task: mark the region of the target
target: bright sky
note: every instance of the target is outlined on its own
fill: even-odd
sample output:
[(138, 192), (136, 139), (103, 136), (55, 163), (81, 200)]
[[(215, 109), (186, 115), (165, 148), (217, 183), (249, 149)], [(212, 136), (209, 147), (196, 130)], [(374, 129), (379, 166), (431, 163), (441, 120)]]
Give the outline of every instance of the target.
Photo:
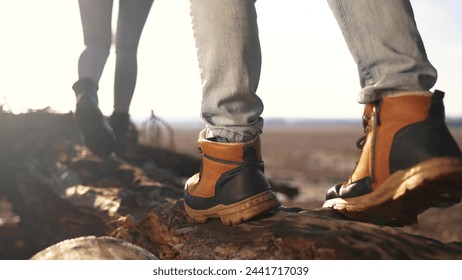
[[(355, 101), (360, 88), (355, 64), (347, 49), (340, 31), (326, 1), (288, 0), (258, 0), (257, 7), (263, 56), (262, 74), (258, 93), (265, 103), (264, 117), (355, 118), (360, 118), (363, 107)], [(19, 1), (0, 1), (0, 104), (15, 112), (22, 112), (28, 109), (40, 109), (49, 106), (60, 113), (74, 110), (75, 98), (71, 87), (77, 78), (77, 60), (83, 48), (83, 38), (77, 0), (23, 0)], [(201, 87), (194, 42), (190, 22), (188, 0), (156, 0), (145, 28), (139, 50), (139, 72), (137, 86), (131, 108), (131, 114), (140, 117), (148, 117), (152, 108), (158, 116), (166, 118), (199, 118)], [(447, 116), (462, 117), (462, 90), (460, 84), (462, 72), (462, 2), (458, 0), (414, 0), (413, 3), (419, 29), (424, 40), (430, 60), (439, 70), (439, 79), (435, 88), (446, 91), (445, 103)], [(114, 67), (114, 55), (108, 61), (100, 85), (99, 97), (102, 111), (107, 115), (111, 114), (113, 101), (112, 90)]]

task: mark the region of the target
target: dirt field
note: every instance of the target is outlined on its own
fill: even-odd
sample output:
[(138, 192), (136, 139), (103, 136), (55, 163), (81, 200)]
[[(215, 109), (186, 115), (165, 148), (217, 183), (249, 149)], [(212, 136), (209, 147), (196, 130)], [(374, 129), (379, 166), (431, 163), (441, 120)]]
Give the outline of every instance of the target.
[[(288, 206), (298, 206), (306, 209), (320, 207), (323, 203), (326, 190), (332, 186), (347, 179), (359, 157), (360, 152), (355, 145), (356, 140), (363, 135), (361, 124), (356, 125), (267, 125), (262, 136), (262, 152), (267, 175), (272, 181), (287, 183), (299, 189), (300, 194), (292, 199), (281, 195), (280, 199)], [(419, 225), (403, 228), (406, 232), (422, 235), (440, 240), (444, 242), (462, 242), (462, 203), (454, 207), (446, 209), (431, 209), (419, 216)], [(196, 141), (200, 127), (175, 126), (175, 144), (177, 151), (197, 156)], [(462, 145), (462, 128), (450, 128), (461, 147)]]

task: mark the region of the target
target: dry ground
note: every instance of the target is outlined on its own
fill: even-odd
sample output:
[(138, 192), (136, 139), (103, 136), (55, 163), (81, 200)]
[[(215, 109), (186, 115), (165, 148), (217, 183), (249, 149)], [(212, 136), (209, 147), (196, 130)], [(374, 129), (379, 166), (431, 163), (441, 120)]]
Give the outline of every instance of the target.
[[(356, 140), (363, 135), (361, 124), (356, 125), (280, 125), (267, 125), (262, 136), (262, 152), (265, 163), (267, 176), (274, 181), (287, 183), (299, 189), (300, 194), (292, 199), (281, 195), (281, 199), (285, 205), (306, 208), (316, 208), (322, 205), (325, 193), (328, 188), (347, 179), (359, 157), (360, 152), (355, 145)], [(430, 209), (419, 216), (419, 224), (411, 227), (402, 228), (407, 232), (422, 235), (445, 242), (462, 241), (462, 204), (446, 209)], [(175, 126), (175, 145), (177, 151), (197, 156), (196, 141), (198, 133), (201, 128), (196, 126)], [(462, 128), (450, 128), (458, 143), (462, 148)]]
[[(32, 184), (22, 180), (19, 174), (24, 171), (26, 161), (38, 159), (45, 161), (47, 165), (55, 160), (51, 155), (55, 155), (55, 145), (49, 145), (59, 139), (64, 145), (58, 149), (65, 149), (67, 141), (74, 143), (79, 137), (75, 126), (69, 126), (69, 119), (63, 116), (56, 116), (43, 112), (37, 112), (32, 115), (15, 116), (8, 114), (2, 115), (2, 137), (0, 171), (1, 182), (0, 195), (0, 227), (2, 236), (0, 246), (0, 259), (22, 259), (30, 257), (32, 252), (37, 252), (39, 243), (35, 239), (38, 233), (55, 237), (56, 233), (55, 225), (68, 225), (59, 223), (47, 225), (52, 221), (60, 221), (47, 218), (45, 223), (30, 218), (29, 211), (24, 211), (24, 205), (37, 209), (38, 217), (48, 217), (51, 203), (47, 200), (37, 198), (37, 193), (33, 195), (18, 186), (33, 186), (32, 190), (37, 191), (36, 186), (40, 189), (40, 184)], [(267, 124), (262, 138), (263, 155), (266, 165), (266, 173), (275, 188), (285, 184), (300, 192), (298, 196), (290, 197), (280, 194), (281, 201), (287, 206), (296, 206), (308, 209), (318, 208), (322, 205), (326, 190), (333, 185), (346, 179), (354, 167), (360, 151), (355, 147), (355, 141), (363, 134), (360, 122), (356, 125), (307, 125)], [(455, 247), (462, 245), (462, 204), (448, 209), (430, 209), (421, 216), (419, 225), (403, 228), (404, 231), (433, 238), (445, 243), (456, 242)], [(199, 157), (196, 147), (197, 135), (202, 128), (202, 124), (193, 124), (186, 126), (174, 125), (176, 151)], [(174, 157), (175, 163), (169, 168), (176, 171), (183, 170), (182, 178), (190, 176), (199, 168), (199, 160), (192, 160), (194, 166), (186, 171), (184, 167), (191, 161), (191, 157)], [(155, 161), (159, 164), (172, 158), (166, 150), (154, 149), (158, 151), (163, 151)], [(462, 147), (462, 128), (453, 129), (453, 133)], [(53, 229), (43, 230), (42, 225), (46, 225)], [(61, 200), (57, 199), (58, 207), (62, 208)], [(88, 226), (79, 228), (87, 231)], [(78, 215), (78, 224), (82, 217)], [(38, 206), (30, 203), (39, 202)], [(96, 227), (104, 224), (98, 223)], [(73, 228), (72, 235), (76, 232)]]

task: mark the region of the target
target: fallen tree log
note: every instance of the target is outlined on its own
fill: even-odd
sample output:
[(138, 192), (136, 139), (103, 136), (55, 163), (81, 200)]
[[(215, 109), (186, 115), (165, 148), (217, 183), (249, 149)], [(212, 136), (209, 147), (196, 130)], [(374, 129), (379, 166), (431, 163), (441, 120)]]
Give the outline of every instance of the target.
[[(21, 235), (27, 237), (25, 244), (32, 244), (22, 258), (28, 258), (61, 246), (51, 247), (62, 241), (84, 236), (112, 237), (140, 247), (161, 259), (462, 259), (462, 242), (457, 242), (446, 244), (436, 240), (406, 233), (402, 229), (375, 225), (346, 220), (330, 209), (315, 209), (279, 208), (265, 215), (235, 226), (224, 226), (216, 219), (203, 224), (192, 223), (185, 215), (182, 203), (183, 181), (198, 168), (198, 160), (169, 151), (140, 146), (124, 158), (92, 156), (82, 145), (71, 114), (60, 115), (43, 112), (35, 112), (23, 115), (0, 116), (1, 144), (1, 186), (0, 195), (4, 194), (13, 206), (13, 210), (20, 218)], [(0, 237), (3, 230), (0, 226)], [(9, 258), (4, 254), (1, 258)]]
[(106, 236), (101, 237), (91, 236), (86, 236), (72, 239), (68, 239), (53, 245), (39, 252), (30, 259), (35, 260), (113, 260), (158, 260), (155, 256), (149, 252), (124, 240)]

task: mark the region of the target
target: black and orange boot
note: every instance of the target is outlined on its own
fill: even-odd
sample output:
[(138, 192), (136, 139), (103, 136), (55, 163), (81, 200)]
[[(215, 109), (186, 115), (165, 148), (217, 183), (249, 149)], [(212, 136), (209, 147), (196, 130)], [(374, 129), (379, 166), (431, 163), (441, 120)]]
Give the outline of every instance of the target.
[(223, 224), (228, 225), (241, 223), (280, 205), (280, 203), (271, 189), (270, 185), (264, 175), (264, 164), (261, 157), (259, 137), (246, 143), (232, 142), (228, 143), (216, 142), (205, 139), (205, 132), (202, 131), (198, 140), (202, 156), (202, 166), (200, 172), (192, 177), (186, 182), (184, 196), (184, 203), (186, 214), (193, 220), (197, 222), (205, 222), (210, 218), (220, 218)]
[(443, 101), (444, 93), (436, 90), (433, 94), (429, 92), (421, 92), (385, 97), (375, 103), (366, 105), (363, 118), (366, 135), (358, 144), (362, 151), (356, 167), (347, 182), (336, 185), (327, 191), (325, 207), (332, 207), (347, 216), (356, 220), (385, 225), (402, 226), (417, 223), (417, 215), (432, 207), (448, 207), (460, 202), (462, 195), (462, 153), (446, 125)]
[(78, 80), (72, 87), (76, 95), (76, 106), (75, 115), (76, 121), (83, 135), (85, 145), (93, 152), (99, 155), (108, 155), (116, 151), (117, 147), (116, 140), (111, 127), (106, 119), (103, 115), (98, 106), (98, 99), (97, 94), (98, 86), (96, 82), (88, 78), (84, 78)]

